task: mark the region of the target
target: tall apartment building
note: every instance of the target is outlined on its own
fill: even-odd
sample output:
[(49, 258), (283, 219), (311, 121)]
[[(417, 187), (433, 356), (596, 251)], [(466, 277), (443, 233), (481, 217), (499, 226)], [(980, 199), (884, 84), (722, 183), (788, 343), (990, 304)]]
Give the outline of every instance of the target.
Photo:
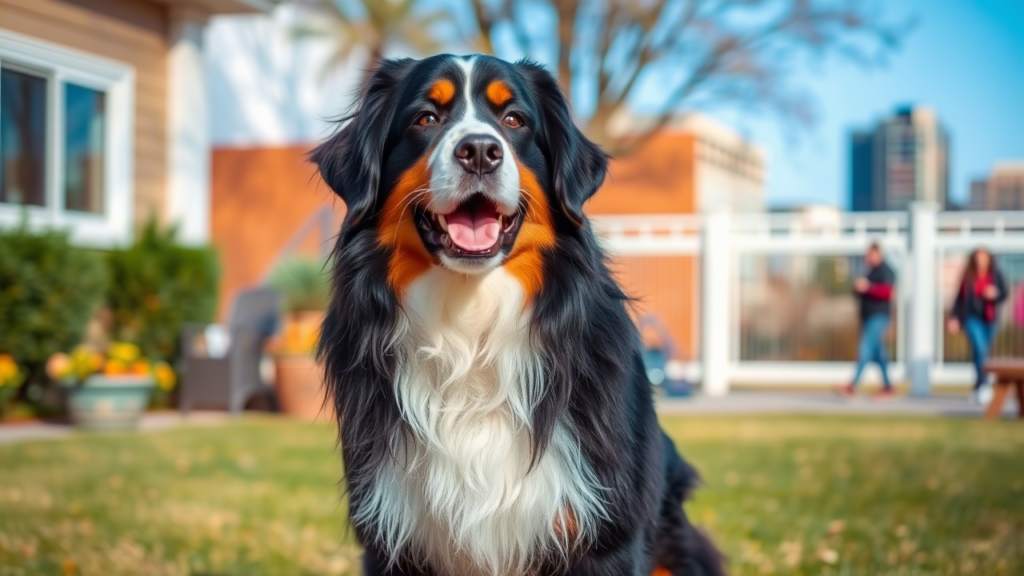
[(850, 208), (855, 211), (904, 210), (914, 201), (930, 201), (946, 207), (949, 197), (949, 140), (947, 132), (932, 109), (920, 106), (907, 106), (896, 110), (895, 114), (878, 122), (873, 128), (854, 132), (851, 137)]
[(1024, 210), (1024, 160), (1014, 161), (996, 162), (987, 178), (974, 179), (971, 183), (969, 209), (976, 210)]

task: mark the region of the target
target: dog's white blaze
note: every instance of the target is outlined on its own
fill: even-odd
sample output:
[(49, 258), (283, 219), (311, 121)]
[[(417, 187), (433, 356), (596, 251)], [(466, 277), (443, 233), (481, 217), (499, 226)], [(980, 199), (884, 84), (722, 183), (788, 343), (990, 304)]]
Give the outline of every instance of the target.
[(529, 572), (531, 560), (545, 552), (567, 553), (571, 543), (559, 538), (556, 522), (567, 525), (567, 505), (573, 511), (580, 542), (592, 536), (603, 513), (601, 489), (566, 422), (559, 423), (548, 447), (531, 469), (530, 415), (543, 392), (543, 364), (530, 335), (522, 285), (500, 267), (482, 275), (463, 275), (435, 267), (409, 287), (403, 307), (403, 320), (394, 346), (399, 354), (396, 388), (397, 401), (412, 433), (407, 437), (397, 435), (394, 440), (396, 458), (383, 462), (358, 519), (379, 527), (378, 537), (394, 556), (407, 547), (439, 569), (466, 576), (520, 576)]
[(436, 213), (447, 213), (454, 209), (465, 196), (465, 192), (460, 185), (466, 174), (454, 158), (455, 145), (465, 136), (471, 134), (485, 134), (493, 136), (501, 143), (505, 160), (498, 170), (498, 186), (490, 192), (506, 214), (513, 214), (518, 209), (520, 182), (518, 173), (510, 145), (501, 133), (492, 125), (482, 121), (477, 115), (472, 92), (472, 76), (474, 57), (455, 59), (464, 72), (465, 80), (460, 97), (465, 101), (465, 112), (445, 134), (428, 159), (431, 177), (430, 181), (431, 195), (427, 208)]

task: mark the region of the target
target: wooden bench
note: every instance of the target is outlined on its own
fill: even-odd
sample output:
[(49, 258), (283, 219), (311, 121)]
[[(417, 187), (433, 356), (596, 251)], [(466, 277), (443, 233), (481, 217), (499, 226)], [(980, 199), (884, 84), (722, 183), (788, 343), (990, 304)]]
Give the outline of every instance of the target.
[(1011, 389), (1015, 388), (1018, 406), (1018, 411), (1020, 418), (1024, 418), (1024, 358), (992, 358), (985, 365), (985, 370), (995, 376), (995, 385), (993, 397), (985, 413), (985, 419), (1000, 419), (1004, 402)]

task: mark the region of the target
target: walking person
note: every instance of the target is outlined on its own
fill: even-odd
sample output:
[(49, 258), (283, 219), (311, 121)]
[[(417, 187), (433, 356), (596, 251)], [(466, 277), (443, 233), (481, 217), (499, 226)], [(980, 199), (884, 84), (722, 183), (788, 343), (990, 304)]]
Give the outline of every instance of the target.
[(964, 331), (972, 349), (972, 358), (976, 372), (976, 379), (971, 399), (977, 403), (986, 403), (987, 388), (984, 368), (996, 330), (999, 307), (1007, 298), (1008, 292), (1004, 278), (988, 249), (980, 248), (972, 252), (966, 265), (947, 325), (948, 331), (954, 334)]
[(869, 246), (864, 258), (867, 270), (864, 276), (856, 279), (852, 288), (859, 299), (860, 317), (860, 337), (858, 357), (855, 373), (851, 382), (838, 390), (839, 394), (845, 397), (853, 397), (865, 366), (872, 361), (876, 362), (880, 368), (883, 380), (883, 388), (875, 397), (887, 398), (894, 395), (888, 372), (884, 338), (890, 322), (891, 312), (891, 301), (895, 284), (895, 273), (884, 260), (881, 249), (876, 242)]

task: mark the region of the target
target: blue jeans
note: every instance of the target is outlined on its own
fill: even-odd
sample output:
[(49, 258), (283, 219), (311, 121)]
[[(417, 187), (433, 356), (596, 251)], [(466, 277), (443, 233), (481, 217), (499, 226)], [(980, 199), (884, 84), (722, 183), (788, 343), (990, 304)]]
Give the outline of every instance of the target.
[(866, 365), (872, 361), (876, 362), (880, 368), (885, 389), (892, 388), (887, 371), (887, 361), (884, 340), (884, 336), (890, 320), (889, 315), (884, 313), (870, 315), (862, 324), (859, 348), (858, 360), (855, 373), (851, 385), (856, 386)]
[(995, 322), (988, 322), (976, 316), (968, 316), (963, 324), (964, 332), (972, 347), (972, 358), (976, 372), (976, 381), (974, 389), (977, 390), (985, 381), (984, 365), (989, 353), (995, 333)]

